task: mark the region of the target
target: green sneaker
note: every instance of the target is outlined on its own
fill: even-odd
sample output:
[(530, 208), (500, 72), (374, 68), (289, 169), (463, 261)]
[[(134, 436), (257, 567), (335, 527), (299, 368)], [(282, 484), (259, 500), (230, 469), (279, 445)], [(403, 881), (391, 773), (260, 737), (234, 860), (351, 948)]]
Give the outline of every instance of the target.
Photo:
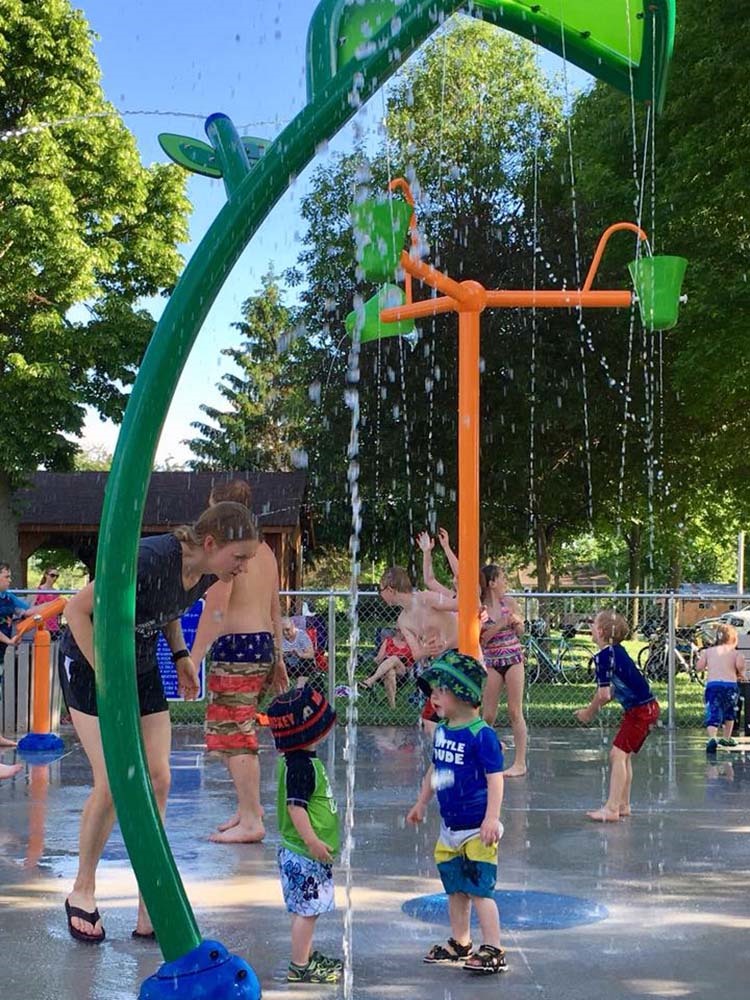
[(317, 963), (334, 969), (341, 973), (343, 972), (344, 962), (339, 959), (326, 956), (317, 951), (312, 951), (310, 958)]
[(718, 741), (718, 745), (725, 747), (734, 747), (738, 746), (738, 742), (733, 738), (720, 738)]
[(338, 968), (331, 964), (334, 960), (319, 960), (324, 957), (313, 953), (307, 965), (303, 967), (290, 962), (287, 975), (287, 982), (312, 983), (336, 983), (340, 979), (342, 968)]

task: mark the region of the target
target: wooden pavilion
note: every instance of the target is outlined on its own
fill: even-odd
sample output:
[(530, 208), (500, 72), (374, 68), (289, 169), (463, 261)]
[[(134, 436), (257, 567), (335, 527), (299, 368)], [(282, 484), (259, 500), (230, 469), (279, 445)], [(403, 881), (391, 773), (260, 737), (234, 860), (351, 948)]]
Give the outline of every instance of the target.
[[(181, 524), (194, 522), (206, 506), (213, 484), (239, 478), (248, 481), (252, 489), (253, 507), (266, 540), (277, 558), (282, 589), (299, 590), (302, 585), (302, 556), (303, 534), (311, 530), (304, 504), (306, 477), (305, 472), (196, 472), (171, 471), (152, 473), (144, 511), (142, 534), (149, 535), (164, 533)], [(94, 573), (101, 515), (108, 473), (95, 471), (66, 473), (40, 471), (34, 474), (29, 485), (14, 494), (13, 503), (18, 519), (18, 536), (23, 572), (19, 586), (26, 587), (27, 560), (40, 548), (67, 549), (87, 567), (90, 575)]]

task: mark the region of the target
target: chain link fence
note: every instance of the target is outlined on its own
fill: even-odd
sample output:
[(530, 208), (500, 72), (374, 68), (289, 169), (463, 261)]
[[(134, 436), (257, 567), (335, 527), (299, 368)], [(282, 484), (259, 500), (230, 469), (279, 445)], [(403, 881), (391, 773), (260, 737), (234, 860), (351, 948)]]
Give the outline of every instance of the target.
[[(647, 677), (662, 707), (662, 723), (670, 728), (703, 726), (703, 678), (696, 668), (700, 649), (714, 641), (716, 624), (723, 619), (738, 628), (740, 650), (745, 656), (750, 678), (750, 595), (709, 595), (580, 593), (515, 593), (526, 623), (523, 643), (526, 652), (524, 709), (530, 727), (576, 727), (573, 711), (589, 702), (594, 688), (593, 655), (596, 651), (589, 628), (597, 611), (610, 608), (622, 614), (630, 624), (630, 634), (623, 644)], [(423, 705), (408, 661), (390, 683), (377, 679), (368, 690), (362, 683), (377, 671), (376, 658), (385, 640), (395, 632), (398, 609), (387, 606), (375, 591), (357, 594), (358, 634), (357, 648), (351, 649), (350, 593), (346, 591), (303, 591), (282, 593), (282, 611), (312, 638), (314, 656), (299, 669), (336, 704), (340, 720), (346, 717), (346, 699), (356, 695), (360, 725), (414, 725)], [(3, 712), (7, 724), (25, 719), (27, 712), (7, 703), (9, 699), (25, 699), (30, 688), (31, 657), (15, 655), (10, 649), (5, 656), (6, 702)], [(172, 702), (170, 708), (175, 724), (203, 722), (206, 700), (195, 702)], [(619, 719), (619, 709), (607, 709), (601, 714), (605, 725)], [(502, 698), (497, 724), (504, 729), (509, 721)], [(742, 701), (747, 704), (750, 685), (741, 685)], [(742, 725), (748, 734), (747, 717), (743, 710)], [(350, 675), (350, 661), (354, 668), (354, 687)]]
[[(593, 656), (596, 650), (589, 628), (597, 611), (611, 608), (624, 616), (631, 627), (624, 646), (647, 677), (662, 706), (663, 724), (672, 727), (702, 727), (704, 680), (696, 666), (701, 647), (714, 643), (716, 624), (723, 618), (738, 627), (740, 649), (745, 655), (750, 677), (750, 596), (605, 593), (514, 593), (527, 623), (523, 640), (526, 656), (525, 712), (530, 727), (577, 727), (573, 712), (589, 702), (594, 688)], [(374, 683), (369, 691), (361, 684), (376, 671), (375, 657), (384, 638), (394, 632), (398, 610), (385, 605), (376, 592), (358, 593), (359, 640), (354, 654), (359, 723), (367, 725), (412, 725), (416, 721), (422, 704), (410, 669), (397, 679), (395, 700), (381, 680)], [(316, 634), (317, 648), (327, 654), (312, 677), (316, 683), (327, 686), (329, 697), (340, 702), (351, 693), (349, 592), (300, 593), (284, 595), (290, 613), (299, 613), (298, 624)], [(604, 710), (603, 721), (619, 719), (619, 709)], [(502, 700), (497, 725), (508, 725)]]

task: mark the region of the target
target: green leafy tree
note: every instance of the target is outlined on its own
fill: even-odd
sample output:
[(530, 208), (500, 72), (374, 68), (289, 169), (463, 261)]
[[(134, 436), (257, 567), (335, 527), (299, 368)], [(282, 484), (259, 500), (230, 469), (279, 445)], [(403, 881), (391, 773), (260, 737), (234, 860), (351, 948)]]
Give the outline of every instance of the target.
[[(187, 238), (187, 203), (181, 171), (167, 166), (142, 167), (134, 139), (101, 92), (99, 68), (92, 51), (92, 36), (82, 13), (65, 0), (0, 0), (0, 131), (5, 135), (0, 158), (0, 393), (4, 401), (0, 418), (0, 550), (18, 567), (15, 520), (9, 505), (11, 488), (37, 467), (71, 469), (77, 448), (69, 436), (81, 433), (86, 403), (104, 416), (118, 421), (153, 326), (153, 318), (139, 306), (139, 299), (164, 292), (173, 286), (182, 262), (176, 246)], [(71, 319), (72, 306), (86, 304), (74, 314)]]
[[(305, 424), (305, 445), (310, 456), (312, 504), (319, 517), (317, 534), (322, 543), (334, 543), (349, 535), (351, 516), (346, 494), (352, 406), (359, 409), (359, 489), (364, 503), (363, 552), (366, 560), (403, 561), (413, 555), (412, 531), (439, 523), (455, 531), (457, 365), (455, 316), (422, 322), (415, 339), (392, 338), (362, 347), (355, 372), (342, 322), (359, 296), (366, 300), (375, 289), (356, 282), (354, 242), (347, 208), (357, 191), (383, 192), (391, 176), (407, 176), (416, 191), (421, 231), (427, 242), (431, 260), (456, 278), (473, 276), (490, 287), (516, 284), (519, 277), (519, 247), (526, 237), (519, 223), (525, 179), (534, 155), (544, 157), (560, 122), (560, 102), (536, 64), (533, 47), (480, 23), (459, 18), (398, 78), (388, 100), (384, 152), (368, 163), (359, 153), (339, 158), (316, 173), (312, 192), (301, 207), (307, 230), (297, 272), (309, 345), (298, 374), (319, 402)], [(520, 524), (521, 545), (527, 539), (528, 479), (508, 491), (496, 466), (504, 461), (507, 436), (516, 433), (517, 416), (504, 397), (524, 393), (520, 377), (515, 384), (511, 351), (528, 350), (525, 325), (515, 317), (487, 314), (483, 318), (484, 388), (483, 433), (484, 549), (519, 544), (519, 531), (508, 526), (512, 514)]]
[(299, 425), (302, 409), (299, 390), (288, 376), (295, 366), (295, 312), (284, 304), (277, 279), (272, 272), (263, 276), (261, 289), (242, 306), (243, 321), (232, 325), (242, 336), (241, 346), (224, 349), (221, 353), (232, 360), (240, 373), (228, 372), (223, 377), (218, 389), (230, 407), (224, 410), (202, 404), (201, 409), (212, 423), (196, 422), (192, 424), (201, 436), (187, 442), (196, 458), (188, 464), (195, 469), (239, 469), (257, 471), (288, 470), (292, 464), (303, 462), (299, 449)]
[[(594, 504), (598, 532), (620, 533), (628, 548), (630, 586), (677, 586), (682, 578), (718, 572), (722, 561), (704, 536), (712, 515), (718, 548), (724, 552), (737, 524), (746, 521), (749, 503), (747, 441), (750, 429), (745, 398), (748, 379), (747, 334), (750, 311), (746, 279), (748, 244), (746, 155), (749, 56), (733, 9), (682, 0), (668, 96), (663, 114), (652, 123), (645, 108), (632, 106), (628, 97), (600, 84), (578, 101), (571, 119), (571, 149), (563, 138), (540, 182), (541, 241), (548, 259), (574, 267), (570, 221), (571, 163), (575, 180), (579, 245), (590, 248), (605, 225), (620, 218), (637, 219), (640, 207), (656, 253), (678, 253), (690, 259), (685, 288), (690, 296), (676, 329), (661, 335), (644, 334), (636, 323), (629, 370), (630, 317), (611, 314), (585, 317), (589, 371), (606, 363), (608, 380), (589, 387), (592, 447), (595, 451)], [(600, 285), (622, 285), (635, 248), (629, 238), (615, 237), (602, 264)], [(624, 483), (620, 482), (625, 394), (629, 397)]]

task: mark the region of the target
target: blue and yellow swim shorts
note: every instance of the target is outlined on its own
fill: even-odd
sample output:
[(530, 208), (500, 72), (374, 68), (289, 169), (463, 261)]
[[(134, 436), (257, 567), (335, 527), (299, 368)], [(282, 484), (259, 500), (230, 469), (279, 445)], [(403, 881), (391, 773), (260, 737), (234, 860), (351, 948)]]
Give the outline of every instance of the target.
[(493, 897), (497, 876), (498, 843), (486, 847), (481, 841), (478, 830), (452, 831), (442, 826), (440, 836), (435, 847), (434, 856), (445, 892), (449, 895), (459, 893), (480, 897)]

